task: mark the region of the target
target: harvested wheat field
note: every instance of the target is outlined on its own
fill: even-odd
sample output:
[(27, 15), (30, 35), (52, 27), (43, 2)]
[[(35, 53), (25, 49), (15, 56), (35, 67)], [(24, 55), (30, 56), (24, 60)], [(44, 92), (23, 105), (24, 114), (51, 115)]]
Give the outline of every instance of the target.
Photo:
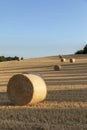
[[(5, 130), (57, 130), (87, 130), (87, 55), (67, 55), (63, 57), (66, 58), (66, 62), (61, 62), (58, 56), (54, 56), (50, 57), (27, 59), (19, 61), (0, 62), (0, 129)], [(7, 95), (7, 85), (9, 80), (13, 75), (18, 74), (26, 74), (30, 73), (31, 72), (37, 73), (41, 75), (45, 81), (47, 86), (47, 95), (45, 100), (39, 103), (33, 105), (17, 106), (11, 103)], [(53, 68), (54, 65), (58, 65), (58, 64), (62, 66), (61, 70), (56, 72)], [(76, 59), (75, 63), (70, 63), (68, 59), (72, 58), (72, 57)]]

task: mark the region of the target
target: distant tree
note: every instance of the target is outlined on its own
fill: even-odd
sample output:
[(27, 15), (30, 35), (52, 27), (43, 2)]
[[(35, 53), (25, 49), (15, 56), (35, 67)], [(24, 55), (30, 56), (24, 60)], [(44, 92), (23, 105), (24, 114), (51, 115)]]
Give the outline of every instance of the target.
[(74, 53), (76, 54), (87, 54), (87, 43), (82, 50), (78, 50), (78, 51)]
[(83, 49), (83, 54), (87, 54), (87, 43)]
[(0, 62), (5, 61), (5, 57), (4, 56), (0, 56)]
[(18, 60), (19, 62), (19, 57), (16, 56), (12, 59), (14, 60)]
[(25, 58), (21, 57), (21, 61), (22, 60)]
[(8, 57), (0, 56), (0, 62), (7, 61), (15, 60), (19, 60), (19, 57), (15, 56), (16, 57), (9, 57), (11, 56)]
[(74, 54), (83, 54), (83, 50), (79, 50)]
[(8, 61), (11, 61), (12, 59), (12, 57), (6, 57), (7, 62)]

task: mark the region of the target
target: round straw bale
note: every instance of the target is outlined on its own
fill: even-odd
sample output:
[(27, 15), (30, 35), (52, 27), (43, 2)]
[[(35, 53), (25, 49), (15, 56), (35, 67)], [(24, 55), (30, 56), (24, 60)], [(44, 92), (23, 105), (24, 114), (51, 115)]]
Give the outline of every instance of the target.
[(64, 57), (61, 55), (59, 55), (60, 60), (62, 58)]
[(61, 62), (65, 62), (67, 60), (65, 58), (61, 58)]
[(59, 65), (55, 65), (54, 68), (55, 71), (60, 71), (61, 70), (61, 66)]
[(76, 62), (75, 61), (75, 58), (71, 58), (70, 61), (72, 63)]
[(18, 105), (22, 105), (33, 104), (43, 101), (46, 97), (47, 93), (47, 89), (46, 84), (42, 77), (38, 75), (34, 74), (18, 74), (13, 76), (12, 76), (9, 81), (7, 87), (7, 94), (9, 99), (10, 99), (13, 104)]

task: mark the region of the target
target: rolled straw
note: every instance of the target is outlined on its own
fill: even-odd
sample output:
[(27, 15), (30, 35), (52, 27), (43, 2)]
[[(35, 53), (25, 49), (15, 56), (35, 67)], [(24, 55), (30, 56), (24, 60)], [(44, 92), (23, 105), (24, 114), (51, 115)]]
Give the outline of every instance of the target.
[(31, 73), (32, 74), (18, 74), (11, 77), (8, 83), (7, 88), (7, 93), (8, 97), (11, 101), (13, 104), (18, 105), (36, 104), (37, 103), (43, 101), (46, 97), (47, 93), (47, 89), (46, 84), (42, 77), (40, 75)]

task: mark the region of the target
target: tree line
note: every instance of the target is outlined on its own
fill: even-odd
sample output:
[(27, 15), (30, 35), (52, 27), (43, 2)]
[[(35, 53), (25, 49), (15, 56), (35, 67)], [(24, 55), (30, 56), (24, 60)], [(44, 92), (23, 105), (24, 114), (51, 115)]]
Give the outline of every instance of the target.
[(19, 61), (19, 57), (15, 56), (13, 57), (8, 56), (10, 57), (0, 56), (0, 62), (6, 61), (17, 60)]
[[(8, 56), (10, 57), (0, 56), (0, 62), (6, 61), (17, 60), (19, 61), (20, 60), (19, 57), (16, 56), (12, 57)], [(82, 50), (79, 50), (74, 53), (76, 54), (87, 54), (87, 43)], [(23, 57), (21, 57), (21, 60), (23, 60)]]
[(74, 53), (76, 54), (87, 54), (87, 43), (82, 50), (78, 50), (78, 51)]

